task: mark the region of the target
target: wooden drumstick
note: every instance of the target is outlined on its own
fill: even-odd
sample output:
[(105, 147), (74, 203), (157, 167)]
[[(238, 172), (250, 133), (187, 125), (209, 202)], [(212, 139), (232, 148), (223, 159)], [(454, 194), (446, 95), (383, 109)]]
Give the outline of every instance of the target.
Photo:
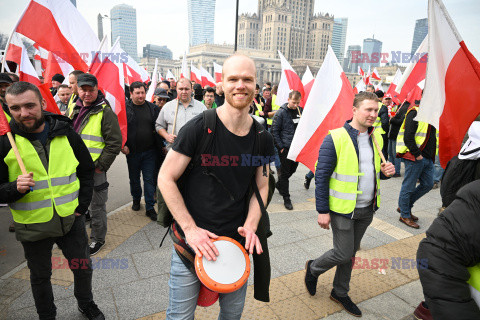
[(175, 131), (176, 122), (179, 106), (179, 98), (177, 98), (177, 102), (175, 114), (174, 119), (172, 134), (172, 135), (176, 134), (174, 133)]
[(386, 163), (386, 160), (381, 150), (374, 134), (372, 132), (371, 137), (372, 135), (372, 140), (381, 158), (382, 162), (382, 163)]

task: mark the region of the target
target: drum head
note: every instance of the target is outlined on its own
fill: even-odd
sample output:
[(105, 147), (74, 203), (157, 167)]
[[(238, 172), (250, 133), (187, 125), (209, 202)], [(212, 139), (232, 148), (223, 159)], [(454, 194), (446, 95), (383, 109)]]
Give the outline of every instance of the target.
[(236, 240), (226, 237), (220, 237), (217, 239), (213, 240), (215, 245), (219, 252), (216, 261), (208, 261), (203, 255), (201, 259), (195, 256), (195, 267), (197, 275), (202, 283), (211, 290), (222, 293), (229, 293), (237, 290), (245, 284), (250, 273), (250, 259), (244, 248)]

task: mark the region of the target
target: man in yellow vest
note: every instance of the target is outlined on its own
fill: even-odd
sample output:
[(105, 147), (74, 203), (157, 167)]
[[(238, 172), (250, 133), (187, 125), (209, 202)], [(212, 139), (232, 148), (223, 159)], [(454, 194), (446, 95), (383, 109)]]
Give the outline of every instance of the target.
[[(405, 173), (400, 192), (397, 211), (401, 214), (399, 221), (410, 227), (418, 229), (420, 226), (415, 222), (419, 219), (412, 214), (411, 210), (415, 202), (432, 189), (434, 182), (434, 163), (437, 146), (436, 133), (436, 129), (432, 126), (425, 122), (418, 122), (414, 120), (417, 114), (418, 106), (413, 106), (407, 112), (403, 123), (398, 133), (396, 147), (397, 157), (401, 159), (405, 166)], [(416, 187), (417, 180), (421, 183)]]
[[(46, 105), (38, 88), (29, 82), (17, 82), (7, 90), (6, 99), (13, 119), (10, 124), (19, 152), (24, 161), (28, 174), (23, 174), (6, 135), (0, 137), (0, 178), (0, 202), (8, 202), (15, 224), (16, 237), (22, 244), (29, 269), (31, 286), (39, 319), (55, 319), (56, 309), (50, 280), (52, 269), (63, 267), (68, 263), (74, 275), (75, 293), (79, 309), (89, 319), (104, 320), (104, 316), (93, 301), (92, 288), (92, 269), (88, 251), (88, 240), (85, 228), (85, 213), (92, 198), (94, 166), (83, 141), (62, 116), (41, 112)], [(55, 243), (61, 249), (65, 258), (62, 262), (52, 259), (52, 248)]]
[(82, 74), (78, 76), (78, 91), (79, 95), (72, 113), (73, 125), (74, 130), (79, 133), (87, 147), (95, 165), (94, 186), (94, 190), (91, 204), (89, 210), (91, 215), (92, 223), (90, 250), (90, 255), (95, 255), (104, 246), (107, 229), (106, 203), (108, 199), (108, 183), (106, 173), (120, 151), (122, 146), (122, 137), (117, 117), (102, 94), (98, 89), (98, 83), (96, 77), (90, 74)]
[(69, 75), (69, 86), (72, 92), (67, 104), (67, 110), (65, 114), (66, 116), (71, 117), (71, 115), (75, 106), (76, 102), (78, 98), (78, 91), (77, 80), (78, 76), (84, 73), (83, 71), (77, 70), (73, 70)]
[(319, 275), (336, 266), (336, 272), (330, 299), (342, 305), (348, 313), (357, 316), (361, 316), (361, 311), (352, 301), (348, 295), (353, 261), (365, 231), (372, 221), (374, 212), (380, 207), (380, 172), (389, 177), (393, 175), (395, 169), (392, 163), (381, 164), (379, 152), (374, 146), (373, 139), (377, 140), (381, 148), (383, 141), (379, 132), (372, 127), (377, 117), (379, 107), (377, 97), (374, 93), (362, 92), (355, 96), (353, 103), (353, 118), (340, 128), (331, 130), (324, 140), (321, 146), (315, 174), (316, 189), (315, 193), (318, 216), (318, 223), (323, 229), (328, 229), (331, 222), (333, 234), (333, 248), (314, 260), (307, 261), (306, 267), (305, 284), (310, 295), (315, 295)]

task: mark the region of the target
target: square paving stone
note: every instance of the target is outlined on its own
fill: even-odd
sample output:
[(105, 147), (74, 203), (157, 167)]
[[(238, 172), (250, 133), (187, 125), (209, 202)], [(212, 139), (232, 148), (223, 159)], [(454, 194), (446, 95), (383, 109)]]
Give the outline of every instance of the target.
[(412, 313), (414, 310), (411, 306), (401, 299), (389, 292), (387, 292), (382, 294), (371, 299), (365, 301), (357, 305), (362, 311), (362, 313), (367, 313), (374, 314), (378, 315), (378, 319), (387, 319), (396, 320), (401, 319), (406, 316)]
[(307, 238), (304, 234), (292, 227), (292, 226), (296, 222), (292, 222), (288, 225), (284, 224), (280, 225), (272, 225), (271, 230), (273, 234), (272, 236), (268, 238), (268, 246), (272, 248), (299, 241), (299, 240), (303, 240)]
[(302, 248), (295, 244), (288, 244), (281, 246), (275, 247), (270, 249), (270, 258), (272, 266), (276, 267), (283, 275), (288, 274), (293, 272), (298, 271), (303, 269), (306, 261), (311, 258)]
[(133, 253), (144, 252), (149, 251), (154, 249), (147, 237), (145, 233), (141, 230), (134, 234), (121, 244), (110, 252), (107, 256), (108, 257), (125, 256)]
[(161, 250), (150, 250), (150, 251), (132, 254), (133, 260), (139, 274), (141, 278), (148, 278), (159, 275), (164, 274), (168, 274), (170, 271), (171, 255), (171, 251)]
[(416, 280), (407, 284), (394, 289), (389, 292), (400, 298), (409, 304), (412, 308), (416, 308), (420, 302), (424, 300), (423, 289), (420, 280)]
[(93, 273), (92, 285), (94, 289), (97, 289), (109, 287), (115, 287), (127, 283), (136, 281), (140, 279), (140, 277), (137, 271), (131, 255), (125, 256), (118, 256), (110, 258), (105, 258), (105, 263), (101, 260), (97, 260), (91, 265), (94, 268)]

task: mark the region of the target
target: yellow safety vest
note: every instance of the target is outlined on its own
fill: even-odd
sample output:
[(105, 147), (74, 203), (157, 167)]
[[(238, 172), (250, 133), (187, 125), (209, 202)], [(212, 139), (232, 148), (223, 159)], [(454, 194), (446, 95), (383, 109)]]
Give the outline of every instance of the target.
[(256, 109), (255, 114), (256, 116), (260, 116), (259, 113), (259, 112), (263, 110), (261, 104), (257, 103), (255, 103), (257, 111)]
[[(418, 106), (414, 106), (407, 111), (406, 115), (398, 134), (396, 144), (396, 153), (404, 154), (409, 151), (404, 141), (405, 125), (406, 118), (408, 114), (412, 109), (418, 111)], [(422, 146), (426, 139), (428, 132), (428, 123), (419, 121), (418, 123), (418, 127), (415, 134), (415, 142), (418, 148)]]
[[(272, 112), (277, 110), (280, 109), (280, 106), (275, 103), (276, 101), (277, 95), (272, 94), (272, 100), (271, 104), (272, 108)], [(269, 118), (267, 118), (267, 125), (271, 126), (273, 123), (273, 117)]]
[[(376, 129), (377, 130), (379, 130), (381, 134), (385, 134), (385, 133), (381, 126), (381, 119), (378, 115), (373, 125)], [(383, 105), (383, 103), (382, 102), (378, 102), (379, 109), (379, 113)]]
[(470, 274), (470, 278), (468, 281), (472, 295), (472, 297), (480, 308), (480, 263), (475, 266), (470, 268), (468, 268), (468, 270)]
[(11, 118), (9, 114), (3, 110), (4, 113), (8, 122), (10, 122)]
[[(73, 214), (78, 204), (78, 196), (80, 185), (79, 181), (76, 175), (76, 169), (79, 163), (74, 154), (67, 137), (65, 136), (56, 136), (50, 143), (50, 152), (47, 172), (36, 150), (29, 140), (19, 135), (15, 135), (15, 140), (20, 153), (23, 159), (28, 159), (26, 162), (28, 172), (33, 172), (33, 177), (35, 181), (35, 185), (32, 192), (28, 193), (18, 201), (9, 204), (14, 221), (21, 224), (45, 223), (51, 220), (53, 216), (54, 209), (60, 217), (65, 217)], [(10, 182), (16, 181), (17, 177), (23, 174), (13, 151), (11, 149), (3, 161), (8, 165), (9, 179)]]
[(78, 96), (74, 94), (72, 94), (67, 104), (67, 108), (66, 115), (67, 117), (72, 118), (73, 114), (73, 110), (76, 104), (77, 103), (73, 100)]
[(80, 136), (84, 142), (87, 147), (89, 151), (93, 161), (96, 161), (100, 156), (105, 146), (105, 143), (102, 134), (102, 127), (103, 111), (107, 105), (105, 103), (101, 105), (102, 109), (101, 111), (95, 114), (90, 114), (87, 123), (84, 128), (79, 132)]
[[(357, 195), (363, 192), (358, 190), (358, 177), (365, 175), (359, 171), (359, 161), (358, 156), (351, 138), (346, 129), (343, 127), (329, 131), (332, 137), (335, 147), (337, 158), (337, 163), (333, 173), (330, 178), (329, 185), (329, 206), (331, 211), (343, 214), (349, 214), (353, 212), (356, 204)], [(376, 148), (373, 148), (374, 152), (375, 175), (376, 175), (377, 206), (380, 206), (380, 157)], [(383, 140), (380, 133), (374, 130), (372, 134), (375, 136), (381, 150), (383, 146)]]

